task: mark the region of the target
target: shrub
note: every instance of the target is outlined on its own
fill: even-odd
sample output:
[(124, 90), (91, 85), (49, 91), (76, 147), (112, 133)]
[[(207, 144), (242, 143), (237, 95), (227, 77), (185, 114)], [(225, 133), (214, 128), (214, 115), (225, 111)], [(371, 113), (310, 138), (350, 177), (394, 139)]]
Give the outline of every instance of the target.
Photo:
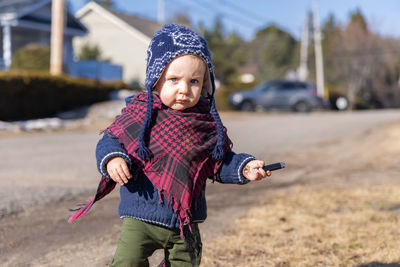
[(218, 110), (232, 110), (232, 108), (229, 104), (229, 95), (235, 92), (249, 90), (256, 86), (259, 82), (260, 81), (254, 81), (256, 82), (248, 83), (244, 83), (236, 82), (232, 83), (229, 87), (227, 86), (221, 86), (215, 93), (215, 100)]
[(108, 100), (110, 92), (118, 89), (127, 88), (125, 84), (119, 82), (107, 83), (66, 76), (53, 76), (47, 73), (20, 71), (12, 71), (10, 72), (0, 72), (0, 120), (7, 121), (47, 117), (56, 115), (58, 113), (102, 101)]
[(101, 58), (101, 52), (100, 48), (96, 45), (92, 45), (89, 43), (85, 43), (80, 47), (80, 51), (78, 56), (80, 60), (100, 60)]
[(30, 44), (16, 51), (13, 56), (12, 59), (11, 69), (26, 70), (44, 71), (49, 72), (50, 64), (50, 47), (37, 44)]

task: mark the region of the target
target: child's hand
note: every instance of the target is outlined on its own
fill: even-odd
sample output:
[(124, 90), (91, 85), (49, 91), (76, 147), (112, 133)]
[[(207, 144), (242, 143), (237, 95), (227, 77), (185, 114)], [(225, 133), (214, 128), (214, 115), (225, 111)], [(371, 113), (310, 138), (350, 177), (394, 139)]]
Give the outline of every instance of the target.
[(242, 172), (243, 176), (252, 181), (259, 180), (271, 175), (271, 171), (266, 171), (262, 168), (265, 164), (265, 162), (260, 160), (252, 160), (245, 165)]
[(121, 157), (112, 157), (107, 163), (106, 168), (107, 166), (107, 171), (111, 178), (113, 180), (121, 185), (121, 186), (128, 182), (128, 181), (132, 176), (127, 165), (125, 160)]

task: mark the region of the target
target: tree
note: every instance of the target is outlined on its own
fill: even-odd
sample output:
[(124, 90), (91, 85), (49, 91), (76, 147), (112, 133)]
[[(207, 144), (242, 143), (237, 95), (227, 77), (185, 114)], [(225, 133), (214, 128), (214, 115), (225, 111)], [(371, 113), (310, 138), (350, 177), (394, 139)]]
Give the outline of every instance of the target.
[(101, 52), (100, 48), (96, 45), (91, 45), (90, 43), (86, 42), (80, 48), (79, 54), (78, 57), (81, 60), (100, 60), (101, 58)]
[[(341, 34), (340, 24), (337, 23), (335, 18), (333, 14), (330, 14), (327, 20), (323, 23), (322, 30), (322, 34), (323, 38), (322, 42), (323, 52), (323, 57), (325, 62), (324, 66), (325, 72), (325, 81), (330, 93), (342, 93), (338, 87), (338, 80), (330, 73), (334, 73), (334, 67), (331, 63), (333, 55), (334, 55), (337, 48), (336, 46), (337, 44), (333, 41), (337, 35)], [(312, 47), (311, 54), (313, 54), (313, 49)]]
[(284, 77), (288, 70), (295, 68), (294, 64), (296, 61), (295, 56), (299, 53), (296, 53), (297, 49), (297, 41), (287, 32), (278, 28), (276, 25), (271, 25), (256, 32), (256, 37), (251, 42), (249, 51), (251, 63), (256, 63), (259, 68), (259, 75), (264, 79), (275, 79)]
[(348, 23), (348, 27), (352, 27), (355, 25), (357, 25), (362, 31), (367, 32), (369, 31), (367, 23), (364, 17), (359, 9), (355, 9), (357, 10), (351, 14), (351, 19), (349, 25)]
[(329, 14), (328, 18), (323, 25), (322, 29), (322, 33), (324, 38), (324, 41), (328, 41), (332, 35), (337, 30), (339, 25), (337, 23), (335, 18), (333, 14)]
[(397, 55), (400, 48), (400, 41), (395, 39), (385, 38), (370, 31), (369, 26), (360, 10), (355, 10), (350, 16), (350, 22), (346, 25), (339, 25), (331, 15), (323, 26), (324, 38), (323, 43), (327, 85), (331, 91), (345, 94), (349, 100), (351, 108), (400, 107), (400, 92), (398, 83), (400, 71), (400, 57)]
[(232, 85), (235, 79), (237, 67), (241, 65), (245, 62), (246, 53), (245, 42), (238, 35), (234, 33), (227, 35), (224, 32), (222, 21), (218, 18), (217, 18), (212, 29), (205, 29), (204, 27), (200, 27), (200, 30), (207, 41), (212, 54), (216, 77), (220, 80), (222, 84), (227, 85)]
[(387, 38), (377, 37), (377, 46), (375, 54), (379, 51), (379, 61), (375, 62), (379, 65), (374, 70), (370, 80), (369, 86), (366, 91), (369, 93), (367, 100), (375, 107), (400, 107), (400, 93), (398, 81), (399, 81), (400, 65), (400, 58), (398, 55), (399, 41), (397, 40)]
[(379, 54), (373, 52), (379, 50), (379, 37), (373, 34), (369, 31), (368, 26), (360, 11), (356, 10), (351, 16), (351, 20), (342, 31), (337, 31), (332, 38), (330, 46), (332, 50), (329, 52), (333, 53), (329, 57), (329, 63), (332, 63), (331, 79), (338, 81), (343, 88), (349, 101), (349, 107), (353, 109), (362, 90), (366, 91), (373, 75), (380, 67), (382, 63), (382, 59)]

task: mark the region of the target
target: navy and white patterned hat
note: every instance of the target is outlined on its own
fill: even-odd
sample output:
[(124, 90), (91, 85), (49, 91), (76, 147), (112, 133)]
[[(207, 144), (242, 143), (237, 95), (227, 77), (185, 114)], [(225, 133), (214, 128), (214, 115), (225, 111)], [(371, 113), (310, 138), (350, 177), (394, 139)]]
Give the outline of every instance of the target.
[(213, 73), (214, 68), (209, 50), (205, 39), (193, 31), (183, 26), (174, 24), (167, 24), (162, 29), (155, 33), (147, 51), (147, 57), (146, 80), (145, 84), (146, 88), (150, 88), (153, 89), (164, 70), (170, 61), (179, 56), (187, 54), (190, 54), (198, 56), (204, 60), (208, 69), (205, 86), (209, 94), (213, 93), (214, 86), (209, 79), (211, 74)]
[(221, 160), (224, 155), (223, 145), (225, 142), (224, 128), (216, 108), (214, 97), (215, 89), (214, 74), (213, 72), (214, 68), (206, 40), (198, 34), (185, 26), (174, 24), (168, 24), (155, 33), (147, 50), (147, 61), (145, 86), (148, 93), (147, 110), (146, 117), (139, 136), (139, 145), (136, 150), (139, 156), (143, 159), (150, 158), (151, 153), (145, 144), (144, 137), (150, 125), (152, 114), (153, 100), (152, 93), (158, 80), (162, 74), (168, 63), (177, 57), (183, 55), (195, 55), (203, 59), (207, 67), (206, 75), (203, 87), (202, 95), (208, 97), (210, 104), (210, 112), (217, 126), (218, 138), (217, 143), (213, 150), (212, 155), (214, 159)]

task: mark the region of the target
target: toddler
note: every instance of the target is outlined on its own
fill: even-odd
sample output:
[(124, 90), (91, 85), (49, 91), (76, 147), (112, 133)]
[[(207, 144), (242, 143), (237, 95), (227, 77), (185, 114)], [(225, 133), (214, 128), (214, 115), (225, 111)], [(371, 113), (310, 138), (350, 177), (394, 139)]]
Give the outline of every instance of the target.
[(270, 171), (263, 171), (264, 162), (244, 153), (235, 154), (231, 149), (232, 144), (222, 123), (216, 108), (214, 97), (215, 89), (213, 67), (211, 56), (204, 38), (184, 26), (171, 24), (165, 26), (154, 35), (147, 51), (146, 86), (147, 91), (128, 98), (126, 106), (111, 125), (104, 130), (104, 135), (97, 144), (96, 153), (99, 170), (102, 176), (95, 198), (70, 218), (71, 221), (85, 214), (95, 202), (108, 194), (119, 182), (120, 190), (119, 216), (123, 219), (122, 228), (118, 244), (111, 266), (148, 266), (148, 258), (157, 249), (163, 249), (165, 257), (160, 266), (199, 266), (201, 258), (201, 240), (197, 225), (206, 219), (207, 213), (205, 194), (206, 181), (208, 178), (223, 183), (245, 184), (250, 181), (259, 180), (271, 175)]

